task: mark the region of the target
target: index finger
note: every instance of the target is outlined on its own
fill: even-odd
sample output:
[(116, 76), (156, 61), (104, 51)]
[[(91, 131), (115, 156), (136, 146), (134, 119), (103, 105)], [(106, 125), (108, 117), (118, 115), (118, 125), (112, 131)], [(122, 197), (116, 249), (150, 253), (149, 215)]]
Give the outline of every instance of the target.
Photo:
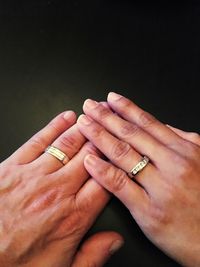
[(85, 159), (84, 164), (87, 170), (94, 179), (105, 188), (116, 196), (129, 210), (134, 217), (134, 218), (138, 218), (138, 215), (141, 214), (147, 210), (150, 202), (149, 196), (144, 189), (137, 184), (127, 176), (125, 172), (111, 164), (96, 156), (92, 155), (88, 155)]

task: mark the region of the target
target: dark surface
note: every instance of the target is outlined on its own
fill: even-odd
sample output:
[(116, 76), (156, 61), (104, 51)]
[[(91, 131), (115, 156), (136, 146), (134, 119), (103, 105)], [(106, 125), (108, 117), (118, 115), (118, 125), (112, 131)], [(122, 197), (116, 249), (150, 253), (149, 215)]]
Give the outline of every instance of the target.
[[(200, 84), (199, 65), (200, 43), (200, 4), (196, 1), (185, 1), (180, 4), (168, 1), (155, 2), (147, 1), (67, 1), (26, 0), (22, 1), (0, 1), (0, 107), (1, 117), (0, 160), (4, 159), (49, 121), (56, 114), (67, 109), (76, 110), (80, 115), (83, 102), (88, 97), (103, 101), (109, 91), (114, 90), (127, 96), (164, 122), (186, 130), (199, 131), (199, 102), (198, 93)], [(125, 247), (106, 264), (110, 267), (135, 266), (140, 267), (155, 266), (169, 267), (178, 266), (152, 245), (143, 235), (127, 211), (118, 201), (113, 199), (90, 232), (106, 229), (117, 230), (123, 234), (126, 240)]]

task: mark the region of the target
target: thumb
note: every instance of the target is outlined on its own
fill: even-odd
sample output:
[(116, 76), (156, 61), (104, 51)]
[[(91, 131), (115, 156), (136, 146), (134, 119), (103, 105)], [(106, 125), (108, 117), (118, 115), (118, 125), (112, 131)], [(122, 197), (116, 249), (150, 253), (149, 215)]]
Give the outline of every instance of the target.
[(87, 267), (92, 266), (99, 267), (103, 266), (110, 256), (114, 253), (122, 246), (124, 242), (122, 236), (115, 232), (101, 232), (103, 233), (98, 233), (86, 240), (80, 248), (75, 257), (72, 267)]

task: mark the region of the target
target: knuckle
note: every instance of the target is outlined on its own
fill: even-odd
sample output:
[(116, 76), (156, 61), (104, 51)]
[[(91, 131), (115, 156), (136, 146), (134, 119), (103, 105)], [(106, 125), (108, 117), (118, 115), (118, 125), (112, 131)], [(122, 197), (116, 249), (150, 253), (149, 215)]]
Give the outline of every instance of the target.
[(103, 127), (99, 126), (101, 125), (94, 124), (96, 125), (92, 125), (94, 126), (90, 128), (90, 132), (92, 137), (95, 138), (99, 138), (103, 135), (104, 131)]
[(100, 115), (100, 120), (102, 120), (106, 118), (106, 117), (110, 115), (110, 113), (109, 109), (104, 106), (100, 103), (99, 103), (95, 109), (97, 113), (98, 111), (99, 117)]
[(105, 183), (108, 184), (109, 184), (109, 180), (111, 176), (111, 175), (113, 172), (113, 166), (109, 164), (107, 166), (107, 164), (103, 167), (105, 168), (98, 168), (98, 172), (99, 176), (104, 178), (105, 179)]
[(94, 198), (91, 197), (89, 193), (84, 199), (85, 200), (80, 202), (82, 203), (79, 203), (78, 207), (79, 211), (80, 212), (85, 214), (86, 213), (90, 210), (91, 210), (91, 206), (92, 207), (94, 202)]
[(155, 117), (149, 113), (145, 111), (144, 111), (140, 113), (139, 118), (139, 125), (140, 125), (145, 128), (151, 127), (156, 121)]
[(127, 98), (125, 97), (121, 97), (121, 98), (117, 100), (118, 108), (120, 110), (120, 114), (129, 114), (131, 109), (133, 108), (133, 102)]
[(88, 142), (85, 144), (85, 149), (88, 154), (96, 154), (98, 150), (97, 149), (92, 143)]
[(122, 190), (124, 186), (125, 186), (127, 182), (127, 178), (125, 174), (122, 170), (118, 169), (117, 168), (114, 172), (112, 169), (112, 172), (110, 170), (110, 174), (111, 173), (113, 174), (111, 175), (106, 176), (109, 177), (107, 181), (107, 184), (112, 193)]
[(114, 193), (120, 191), (126, 184), (128, 180), (125, 173), (120, 169), (117, 168), (110, 164), (109, 164), (105, 166), (105, 167), (98, 170), (99, 174), (99, 176), (103, 178), (104, 180), (105, 187), (111, 192)]
[(136, 135), (140, 130), (140, 128), (135, 124), (128, 123), (124, 123), (120, 129), (120, 135), (124, 138), (128, 138), (128, 137)]
[(131, 149), (131, 146), (129, 144), (122, 141), (117, 141), (114, 145), (112, 150), (111, 152), (111, 156), (113, 160), (117, 162), (121, 160), (122, 158), (128, 154)]
[(45, 150), (47, 145), (46, 142), (45, 138), (42, 137), (38, 135), (33, 136), (29, 141), (29, 145), (31, 146), (31, 149), (36, 150)]
[[(48, 126), (51, 130), (56, 132), (60, 132), (60, 129), (58, 127), (58, 122), (56, 117), (55, 119), (50, 122)], [(60, 118), (58, 118), (62, 121), (63, 120), (64, 122), (64, 119)]]
[(66, 151), (74, 151), (72, 152), (76, 151), (74, 152), (78, 151), (77, 142), (75, 138), (71, 135), (64, 135), (60, 137), (57, 141), (57, 146), (60, 147), (64, 147), (64, 148), (68, 150)]
[(61, 223), (58, 227), (58, 230), (60, 230), (60, 235), (64, 237), (69, 236), (79, 236), (85, 229), (84, 225), (84, 221), (82, 215), (79, 211), (78, 211), (71, 213), (72, 214), (66, 216), (66, 217)]

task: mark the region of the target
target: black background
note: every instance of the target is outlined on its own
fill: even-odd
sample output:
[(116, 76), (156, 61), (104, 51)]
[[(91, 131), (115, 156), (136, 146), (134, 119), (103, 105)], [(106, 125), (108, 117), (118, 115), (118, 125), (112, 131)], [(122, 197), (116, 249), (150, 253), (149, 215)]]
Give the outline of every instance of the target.
[[(116, 91), (130, 98), (164, 122), (189, 131), (199, 131), (199, 87), (200, 83), (199, 68), (200, 40), (200, 1), (147, 1), (61, 1), (47, 0), (0, 1), (0, 110), (1, 114), (0, 149), (0, 159), (3, 160), (50, 120), (54, 116), (63, 110), (72, 109), (81, 114), (83, 102), (87, 97), (105, 101), (108, 91)], [(143, 235), (127, 211), (117, 200), (113, 199), (103, 213), (89, 234), (101, 230), (109, 229), (116, 230), (123, 234), (126, 240), (125, 246), (105, 265), (110, 267), (151, 266), (179, 266), (153, 246)]]

